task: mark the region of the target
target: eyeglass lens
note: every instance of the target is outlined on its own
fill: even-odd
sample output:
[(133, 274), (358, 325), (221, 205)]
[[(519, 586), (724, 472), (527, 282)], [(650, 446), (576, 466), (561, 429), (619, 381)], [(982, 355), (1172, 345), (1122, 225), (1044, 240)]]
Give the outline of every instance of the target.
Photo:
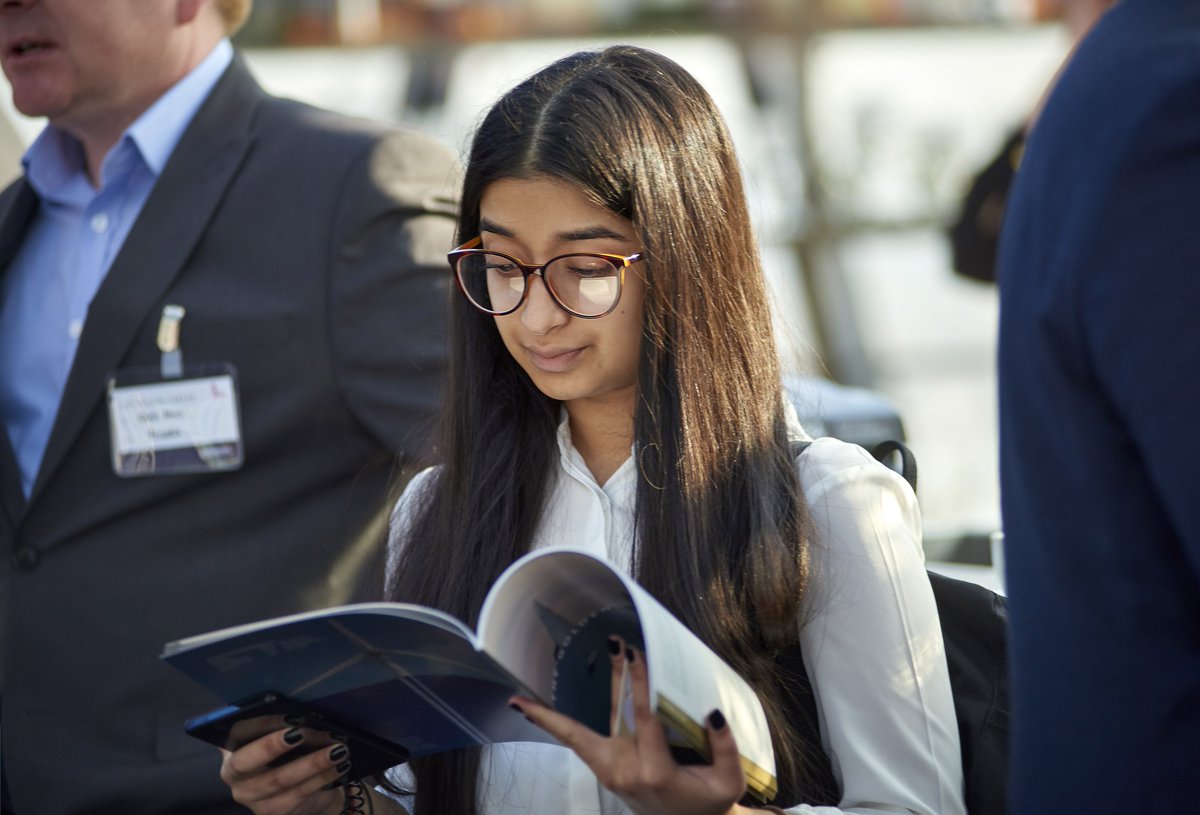
[[(620, 291), (620, 274), (616, 265), (607, 259), (584, 255), (568, 255), (556, 259), (543, 269), (543, 279), (555, 299), (569, 311), (582, 316), (599, 316), (608, 312), (615, 304)], [(501, 313), (511, 311), (519, 304), (524, 294), (527, 278), (520, 267), (503, 255), (488, 253), (474, 253), (459, 257), (457, 271), (467, 295), (475, 305), (486, 311)]]

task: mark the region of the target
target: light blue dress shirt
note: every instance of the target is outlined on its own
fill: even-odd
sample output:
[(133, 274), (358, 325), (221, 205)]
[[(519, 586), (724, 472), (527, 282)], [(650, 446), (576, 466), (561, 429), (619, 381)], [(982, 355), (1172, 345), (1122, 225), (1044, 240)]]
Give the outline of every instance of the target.
[(41, 203), (15, 259), (0, 280), (0, 413), (19, 466), (24, 494), (29, 496), (48, 441), (91, 302), (187, 125), (232, 60), (233, 50), (228, 40), (222, 40), (206, 59), (153, 104), (127, 130), (103, 160), (99, 188), (92, 186), (78, 140), (49, 124), (22, 157), (26, 177)]

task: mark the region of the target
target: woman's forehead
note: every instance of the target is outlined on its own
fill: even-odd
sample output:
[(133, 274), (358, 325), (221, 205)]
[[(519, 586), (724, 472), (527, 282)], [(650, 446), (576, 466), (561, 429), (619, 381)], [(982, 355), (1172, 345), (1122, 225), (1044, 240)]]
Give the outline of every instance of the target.
[(633, 240), (636, 234), (631, 221), (600, 205), (579, 186), (559, 179), (539, 177), (535, 178), (504, 178), (493, 182), (484, 189), (480, 204), (480, 231), (518, 239), (536, 239), (570, 242), (604, 239)]

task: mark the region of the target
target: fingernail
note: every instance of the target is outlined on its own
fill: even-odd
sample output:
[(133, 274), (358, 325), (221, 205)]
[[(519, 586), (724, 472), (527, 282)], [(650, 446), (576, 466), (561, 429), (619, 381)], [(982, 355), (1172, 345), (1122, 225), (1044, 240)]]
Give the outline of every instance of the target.
[(283, 719), (284, 723), (293, 726), (301, 726), (304, 722), (304, 715), (297, 713), (292, 713), (284, 715)]
[(347, 757), (349, 753), (348, 749), (345, 745), (339, 744), (329, 751), (329, 758), (335, 762), (340, 762)]
[(627, 661), (631, 663), (635, 662), (635, 654), (632, 648), (626, 648), (625, 653)]
[(709, 723), (714, 731), (720, 731), (724, 730), (727, 724), (725, 718), (719, 709), (714, 709), (709, 715)]
[(337, 765), (334, 769), (340, 774), (344, 774), (349, 771), (352, 765), (351, 761), (347, 760)]
[(297, 727), (293, 727), (283, 734), (283, 741), (289, 745), (295, 745), (302, 741), (304, 737), (303, 731)]
[(621, 650), (621, 642), (617, 637), (613, 636), (608, 638), (608, 645), (610, 652), (613, 656), (619, 655)]
[(523, 714), (525, 712), (515, 703), (510, 703), (509, 706), (511, 709), (519, 713)]
[(345, 742), (347, 739), (346, 734), (338, 731), (330, 731), (329, 736), (333, 741), (338, 742)]

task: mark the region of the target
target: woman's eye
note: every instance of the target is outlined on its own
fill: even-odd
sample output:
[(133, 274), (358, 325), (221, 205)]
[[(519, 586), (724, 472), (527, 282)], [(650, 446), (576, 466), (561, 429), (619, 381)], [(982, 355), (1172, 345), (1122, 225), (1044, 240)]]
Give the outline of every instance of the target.
[(509, 276), (516, 274), (520, 271), (516, 265), (511, 263), (489, 263), (486, 268), (490, 272), (502, 275)]
[(609, 276), (615, 274), (615, 268), (609, 264), (605, 263), (594, 264), (573, 265), (569, 270), (575, 275), (581, 278), (585, 278), (590, 279)]

